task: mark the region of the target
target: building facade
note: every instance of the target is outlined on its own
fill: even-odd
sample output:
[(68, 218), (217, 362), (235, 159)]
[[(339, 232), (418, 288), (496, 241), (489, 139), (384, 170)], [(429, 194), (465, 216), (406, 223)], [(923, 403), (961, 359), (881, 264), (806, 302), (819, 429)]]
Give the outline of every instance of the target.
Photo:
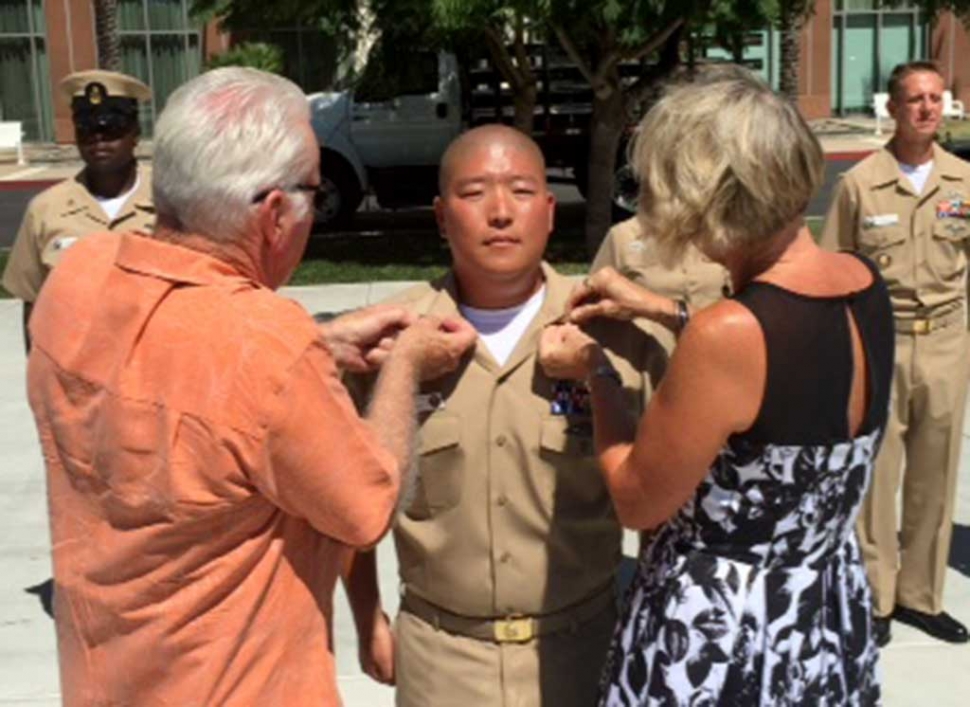
[[(889, 72), (896, 63), (918, 58), (936, 60), (954, 97), (970, 103), (970, 38), (959, 20), (948, 14), (931, 24), (917, 8), (905, 1), (893, 8), (878, 9), (876, 0), (817, 0), (815, 12), (801, 33), (800, 107), (808, 119), (869, 112), (873, 93), (884, 91)], [(60, 80), (71, 72), (96, 67), (97, 61), (92, 0), (0, 0), (0, 120), (22, 121), (27, 140), (41, 142), (72, 142), (73, 136), (68, 102), (55, 91)], [(153, 90), (153, 100), (142, 108), (142, 132), (150, 137), (156, 117), (172, 89), (202, 71), (206, 57), (228, 48), (229, 38), (219, 32), (213, 23), (203, 24), (190, 17), (191, 0), (118, 0), (123, 70), (145, 81)], [(333, 47), (321, 32), (304, 28), (277, 28), (246, 33), (246, 38), (273, 42), (283, 48), (287, 74), (308, 91), (324, 89), (334, 69)], [(778, 32), (770, 29), (752, 33), (743, 58), (776, 86), (780, 72)], [(725, 51), (710, 46), (703, 51), (709, 59), (727, 58)]]

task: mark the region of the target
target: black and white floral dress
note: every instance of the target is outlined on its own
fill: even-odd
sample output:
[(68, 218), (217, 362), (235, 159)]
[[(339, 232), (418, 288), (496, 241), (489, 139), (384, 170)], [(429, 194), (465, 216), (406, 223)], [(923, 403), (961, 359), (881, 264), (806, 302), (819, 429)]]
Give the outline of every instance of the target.
[[(728, 441), (694, 496), (643, 550), (617, 628), (603, 678), (600, 704), (608, 707), (652, 705), (695, 707), (709, 706), (874, 705), (881, 701), (876, 672), (877, 650), (872, 633), (870, 593), (853, 527), (886, 421), (892, 368), (893, 334), (888, 294), (868, 260), (875, 279), (871, 286), (848, 297), (818, 298), (804, 296), (763, 283), (752, 283), (735, 298), (755, 313), (765, 333), (768, 361), (767, 387), (757, 421), (749, 431)], [(858, 327), (869, 367), (867, 414), (858, 436), (850, 438), (846, 416), (853, 367), (847, 308)]]

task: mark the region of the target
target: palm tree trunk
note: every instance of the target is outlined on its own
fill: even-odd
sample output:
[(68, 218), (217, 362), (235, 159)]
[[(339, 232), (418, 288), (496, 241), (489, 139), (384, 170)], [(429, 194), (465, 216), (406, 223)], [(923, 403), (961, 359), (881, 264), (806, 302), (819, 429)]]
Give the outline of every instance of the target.
[(96, 31), (96, 39), (99, 68), (114, 71), (120, 71), (121, 67), (120, 41), (118, 31), (118, 5), (117, 0), (94, 0), (94, 4)]

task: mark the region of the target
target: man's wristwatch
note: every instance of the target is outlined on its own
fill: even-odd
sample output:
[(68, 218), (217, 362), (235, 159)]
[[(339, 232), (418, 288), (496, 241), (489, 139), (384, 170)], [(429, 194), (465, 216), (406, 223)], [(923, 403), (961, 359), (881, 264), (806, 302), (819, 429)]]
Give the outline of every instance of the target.
[(677, 334), (683, 331), (690, 319), (690, 314), (687, 303), (682, 298), (675, 301), (677, 310), (676, 314), (677, 318)]
[(609, 363), (603, 363), (594, 368), (588, 375), (586, 381), (588, 387), (591, 387), (592, 381), (596, 378), (606, 378), (615, 382), (619, 387), (623, 386), (621, 377), (617, 370)]

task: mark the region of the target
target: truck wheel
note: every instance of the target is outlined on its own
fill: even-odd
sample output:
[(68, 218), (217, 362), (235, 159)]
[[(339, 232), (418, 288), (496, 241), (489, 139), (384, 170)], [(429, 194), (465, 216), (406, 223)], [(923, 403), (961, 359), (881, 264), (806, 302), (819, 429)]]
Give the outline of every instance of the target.
[(320, 162), (321, 184), (321, 196), (315, 202), (315, 223), (330, 229), (337, 226), (344, 225), (350, 221), (362, 201), (363, 193), (356, 173), (343, 157), (337, 153), (329, 150), (322, 150)]

